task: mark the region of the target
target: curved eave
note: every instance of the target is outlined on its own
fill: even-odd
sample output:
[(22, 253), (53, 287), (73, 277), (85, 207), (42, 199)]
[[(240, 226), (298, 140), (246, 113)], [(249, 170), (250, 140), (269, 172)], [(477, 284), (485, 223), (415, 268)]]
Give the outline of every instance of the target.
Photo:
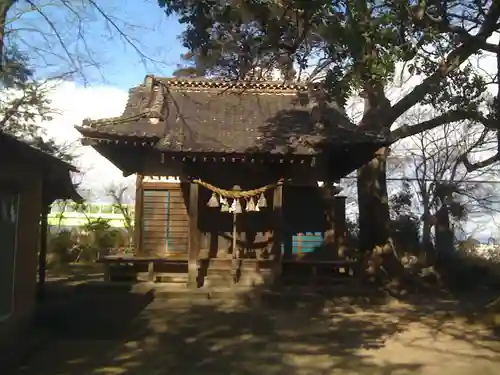
[(45, 204), (52, 204), (56, 200), (72, 200), (75, 202), (80, 203), (84, 201), (80, 194), (77, 192), (76, 188), (71, 179), (70, 170), (63, 171), (59, 170), (52, 173), (46, 178), (44, 189), (44, 198)]
[(154, 146), (159, 141), (160, 137), (151, 135), (144, 132), (124, 133), (113, 131), (104, 131), (93, 128), (83, 127), (76, 126), (76, 129), (81, 133), (83, 137), (81, 141), (83, 145), (94, 146), (101, 144), (119, 144), (137, 146)]
[(83, 136), (81, 140), (82, 145), (92, 147), (100, 154), (109, 161), (117, 168), (122, 171), (125, 177), (138, 172), (140, 167), (137, 163), (139, 159), (134, 154), (134, 152), (146, 149), (151, 149), (159, 142), (159, 137), (140, 133), (127, 134), (114, 131), (104, 131), (99, 129), (84, 127), (75, 127)]
[(157, 136), (153, 136), (148, 133), (143, 131), (127, 132), (122, 132), (114, 130), (100, 129), (95, 127), (81, 126), (75, 126), (75, 129), (81, 133), (85, 137), (89, 137), (108, 138), (112, 137), (135, 138), (149, 138), (154, 137), (158, 138)]

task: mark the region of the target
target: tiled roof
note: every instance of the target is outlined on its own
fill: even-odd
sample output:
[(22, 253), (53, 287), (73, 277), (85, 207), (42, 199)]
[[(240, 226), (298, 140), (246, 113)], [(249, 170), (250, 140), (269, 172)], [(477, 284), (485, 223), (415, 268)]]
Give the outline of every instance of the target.
[(288, 85), (275, 82), (236, 82), (201, 79), (187, 79), (159, 78), (148, 76), (143, 84), (130, 90), (129, 100), (122, 116), (94, 121), (87, 120), (78, 130), (85, 136), (98, 138), (131, 137), (154, 139), (158, 141), (156, 147), (165, 151), (233, 152), (259, 152), (313, 154), (324, 144), (384, 143), (385, 137), (367, 133), (343, 124), (334, 105), (321, 101), (320, 88), (296, 84)]

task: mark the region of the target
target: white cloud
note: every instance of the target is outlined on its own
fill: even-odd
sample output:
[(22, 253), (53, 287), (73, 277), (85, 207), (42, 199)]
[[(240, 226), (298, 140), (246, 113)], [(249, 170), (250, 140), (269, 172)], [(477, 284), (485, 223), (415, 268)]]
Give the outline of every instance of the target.
[(78, 156), (75, 163), (84, 173), (82, 187), (96, 192), (92, 195), (103, 195), (103, 189), (112, 182), (120, 182), (125, 180), (120, 170), (91, 147), (85, 147), (80, 144), (81, 135), (73, 126), (80, 125), (85, 118), (96, 119), (117, 116), (121, 114), (125, 106), (128, 92), (107, 86), (86, 87), (79, 87), (71, 82), (64, 82), (56, 87), (50, 96), (53, 108), (58, 112), (51, 121), (42, 123), (43, 127), (47, 129), (48, 134), (61, 143), (75, 143)]

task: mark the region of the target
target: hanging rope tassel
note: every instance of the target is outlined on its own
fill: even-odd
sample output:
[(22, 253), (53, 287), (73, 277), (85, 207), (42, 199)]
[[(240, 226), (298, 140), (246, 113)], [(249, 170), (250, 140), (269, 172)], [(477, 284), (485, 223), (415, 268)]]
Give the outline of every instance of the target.
[(283, 184), (283, 180), (281, 180), (276, 183), (267, 185), (257, 189), (253, 189), (245, 191), (237, 191), (222, 189), (201, 180), (196, 179), (192, 181), (206, 188), (211, 191), (217, 195), (222, 199), (223, 197), (233, 199), (237, 199), (255, 197), (262, 194), (268, 190), (272, 189), (279, 185)]
[(260, 197), (259, 198), (257, 206), (261, 208), (263, 208), (267, 207), (267, 201), (265, 197), (264, 193), (261, 193)]
[(208, 202), (207, 205), (209, 207), (214, 208), (219, 207), (219, 200), (217, 199), (217, 195), (214, 193), (212, 193), (211, 197)]
[(246, 211), (248, 212), (252, 212), (256, 211), (256, 208), (255, 203), (253, 197), (251, 197), (247, 200), (246, 207)]
[(238, 214), (241, 213), (242, 213), (242, 207), (239, 199), (235, 199), (234, 202), (235, 202), (234, 205), (234, 210), (233, 212)]
[(226, 199), (221, 197), (220, 202), (220, 207), (221, 207), (220, 211), (223, 212), (229, 212), (230, 210), (230, 208)]

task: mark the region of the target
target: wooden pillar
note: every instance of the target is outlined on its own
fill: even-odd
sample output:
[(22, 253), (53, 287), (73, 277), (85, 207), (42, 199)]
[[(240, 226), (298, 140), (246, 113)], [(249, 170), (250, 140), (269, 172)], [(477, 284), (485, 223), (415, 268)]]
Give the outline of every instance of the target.
[(188, 287), (197, 288), (197, 269), (198, 271), (197, 263), (200, 246), (200, 235), (198, 227), (198, 216), (199, 194), (199, 185), (193, 182), (191, 182), (189, 186), (189, 234), (188, 257)]
[(325, 250), (331, 253), (332, 258), (337, 256), (337, 251), (335, 243), (336, 234), (335, 233), (335, 228), (336, 216), (334, 198), (335, 192), (333, 188), (333, 181), (327, 179), (322, 187), (320, 187), (321, 192), (323, 200), (326, 219), (326, 226), (324, 236), (324, 242)]
[(339, 257), (343, 257), (346, 255), (347, 237), (346, 210), (346, 196), (336, 196), (333, 198), (334, 214), (334, 220), (333, 224), (334, 234), (334, 241)]
[(106, 282), (110, 282), (111, 280), (111, 267), (109, 262), (104, 262), (104, 281)]
[(38, 272), (37, 297), (39, 301), (42, 301), (44, 296), (44, 290), (46, 278), (47, 258), (48, 234), (48, 215), (50, 207), (44, 200), (42, 203), (42, 208), (40, 226), (40, 242), (39, 249)]
[(283, 185), (279, 184), (274, 190), (273, 197), (273, 212), (272, 210), (274, 227), (273, 234), (273, 240), (272, 253), (274, 257), (275, 266), (274, 267), (274, 276), (277, 278), (281, 276), (282, 270), (282, 252), (283, 234), (284, 228), (282, 207), (283, 205)]
[(140, 254), (142, 251), (142, 240), (143, 218), (143, 175), (137, 174), (136, 182), (135, 203), (134, 233), (134, 249), (136, 254)]

